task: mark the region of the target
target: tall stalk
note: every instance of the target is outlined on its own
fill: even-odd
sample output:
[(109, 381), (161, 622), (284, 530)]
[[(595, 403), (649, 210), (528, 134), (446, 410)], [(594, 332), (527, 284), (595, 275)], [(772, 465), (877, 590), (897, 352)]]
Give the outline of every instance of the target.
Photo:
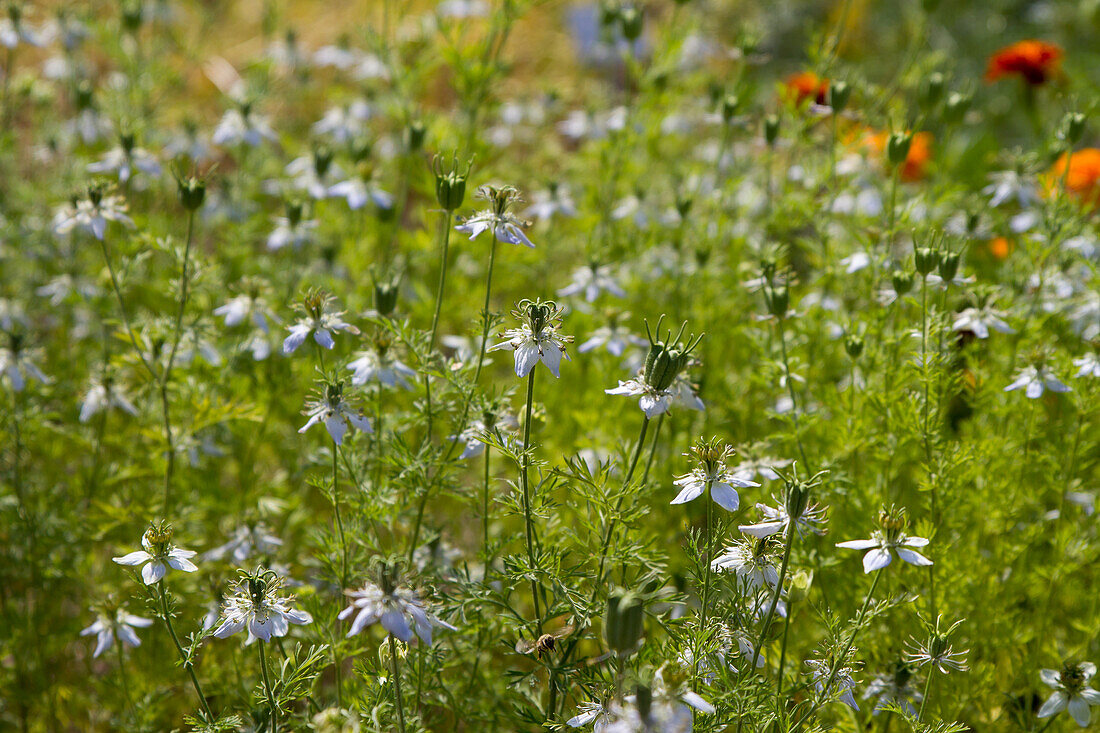
[[(521, 456), (521, 464), (520, 481), (525, 522), (525, 529), (527, 553), (529, 566), (534, 570), (534, 531), (532, 517), (528, 470), (530, 458), (530, 436), (535, 378), (537, 369), (532, 368), (528, 375), (525, 417), (523, 436), (523, 452)], [(538, 636), (542, 636), (542, 619), (539, 600), (540, 590), (540, 582), (533, 577), (531, 581), (533, 602)]]
[(178, 654), (182, 665), (188, 673), (193, 686), (199, 698), (202, 709), (207, 721), (212, 722), (216, 719), (212, 713), (196, 675), (191, 661), (181, 644), (172, 623), (168, 600), (163, 578), (158, 584), (159, 595), (161, 604), (162, 616)]
[(257, 646), (259, 647), (259, 661), (261, 669), (265, 692), (267, 697), (270, 710), (270, 729), (271, 733), (277, 733), (277, 728), (278, 708), (274, 693), (274, 689), (270, 681), (265, 648), (267, 642), (260, 640)]

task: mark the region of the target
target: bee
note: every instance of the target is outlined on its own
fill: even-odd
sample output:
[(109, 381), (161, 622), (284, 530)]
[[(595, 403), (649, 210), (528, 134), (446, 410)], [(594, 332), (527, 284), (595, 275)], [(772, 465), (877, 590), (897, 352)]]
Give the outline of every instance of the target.
[(573, 632), (574, 626), (570, 624), (565, 626), (553, 633), (548, 633), (544, 634), (534, 641), (524, 638), (520, 638), (515, 647), (516, 651), (523, 654), (531, 654), (533, 651), (539, 659), (553, 651), (556, 648), (557, 640), (568, 636)]

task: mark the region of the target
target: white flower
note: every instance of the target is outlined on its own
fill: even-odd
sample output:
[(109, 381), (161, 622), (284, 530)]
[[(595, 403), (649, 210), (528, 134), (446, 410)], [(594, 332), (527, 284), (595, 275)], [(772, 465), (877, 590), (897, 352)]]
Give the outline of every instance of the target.
[(388, 353), (381, 355), (373, 351), (363, 351), (358, 354), (356, 359), (349, 363), (347, 368), (354, 373), (351, 381), (353, 385), (362, 386), (372, 381), (376, 381), (387, 387), (399, 386), (404, 389), (412, 389), (406, 377), (415, 377), (417, 373), (399, 360)]
[(916, 566), (932, 566), (932, 561), (910, 548), (927, 546), (930, 542), (925, 538), (908, 536), (895, 531), (876, 530), (870, 539), (849, 541), (837, 543), (837, 547), (848, 549), (868, 550), (863, 559), (864, 572), (869, 573), (887, 567), (892, 561), (892, 551), (896, 552), (904, 561)]
[(757, 478), (764, 480), (774, 480), (780, 478), (775, 468), (784, 468), (791, 464), (791, 459), (776, 459), (765, 457), (758, 457), (742, 461), (733, 469), (735, 476), (744, 480), (750, 480)]
[(862, 699), (878, 698), (871, 715), (876, 715), (890, 704), (897, 705), (903, 708), (911, 715), (916, 716), (917, 711), (912, 703), (920, 703), (923, 699), (923, 694), (910, 686), (912, 675), (911, 669), (905, 663), (900, 663), (894, 673), (877, 675), (868, 685), (863, 694)]
[(574, 272), (572, 282), (567, 286), (558, 291), (558, 295), (565, 297), (583, 293), (586, 301), (590, 303), (595, 301), (601, 292), (605, 291), (617, 297), (625, 297), (626, 293), (612, 275), (612, 268), (607, 265), (590, 265), (578, 269)]
[(178, 549), (171, 544), (172, 530), (167, 524), (152, 525), (142, 536), (142, 549), (120, 557), (114, 557), (113, 561), (120, 565), (131, 566), (144, 565), (140, 572), (145, 585), (151, 585), (161, 580), (169, 568), (185, 572), (194, 572), (198, 568), (189, 560), (197, 554), (195, 551)]
[(470, 241), (486, 231), (492, 231), (497, 240), (506, 243), (526, 246), (531, 248), (535, 247), (522, 230), (527, 224), (509, 212), (509, 207), (522, 200), (520, 194), (514, 187), (504, 186), (499, 188), (492, 186), (482, 186), (477, 189), (476, 197), (490, 202), (491, 208), (480, 212), (464, 220), (454, 228), (458, 231), (469, 234)]
[[(11, 12), (0, 18), (0, 44), (8, 49), (15, 49), (18, 45), (23, 44), (38, 47), (44, 45), (45, 41), (41, 32), (17, 17), (13, 18)], [(11, 73), (12, 69), (8, 68), (5, 73)]]
[[(853, 709), (858, 711), (859, 707), (853, 695), (855, 684), (851, 675), (852, 670), (844, 667), (831, 674), (829, 664), (823, 660), (807, 660), (806, 664), (813, 670), (812, 675), (815, 688), (820, 695), (829, 694), (837, 694), (841, 702)], [(832, 676), (828, 691), (824, 689), (825, 684)]]
[(234, 585), (233, 592), (225, 601), (222, 610), (222, 622), (211, 634), (218, 638), (225, 638), (247, 628), (248, 636), (246, 645), (258, 638), (266, 643), (273, 637), (282, 637), (288, 633), (290, 624), (304, 625), (313, 622), (312, 616), (307, 612), (290, 608), (294, 596), (281, 597), (277, 594), (283, 584), (284, 580), (270, 569), (251, 575), (245, 575)]
[(955, 332), (970, 331), (979, 339), (984, 339), (988, 338), (990, 328), (1003, 334), (1012, 334), (1016, 332), (1002, 319), (1003, 314), (987, 305), (980, 308), (970, 307), (957, 314), (952, 327)]
[(647, 341), (641, 337), (630, 333), (615, 323), (595, 329), (585, 342), (579, 345), (577, 349), (578, 353), (585, 353), (604, 345), (608, 352), (617, 357), (622, 356), (628, 346), (634, 346), (643, 347), (647, 345)]
[(368, 433), (373, 431), (370, 420), (343, 398), (341, 382), (325, 386), (322, 397), (308, 401), (303, 412), (310, 419), (297, 431), (302, 434), (316, 423), (323, 422), (336, 445), (342, 445), (349, 423), (355, 428)]
[(1000, 171), (989, 174), (990, 184), (983, 188), (982, 193), (991, 197), (989, 202), (992, 207), (997, 207), (1010, 200), (1015, 200), (1021, 209), (1026, 209), (1039, 200), (1037, 187), (1033, 180), (1024, 177), (1015, 171)]
[(27, 378), (33, 379), (43, 384), (47, 384), (51, 381), (32, 360), (32, 352), (22, 346), (20, 337), (11, 335), (11, 346), (0, 347), (0, 377), (6, 376), (13, 392), (20, 392), (25, 388)]
[(266, 240), (266, 246), (271, 251), (277, 251), (291, 244), (296, 249), (313, 241), (313, 231), (320, 223), (316, 220), (300, 220), (296, 221), (283, 217), (272, 217), (276, 225)]
[(1089, 376), (1096, 378), (1100, 378), (1100, 357), (1095, 353), (1089, 353), (1081, 357), (1073, 360), (1073, 364), (1080, 369), (1075, 376), (1078, 378)]
[(138, 415), (138, 410), (124, 393), (108, 380), (93, 382), (86, 393), (81, 405), (79, 421), (85, 423), (101, 411), (114, 407), (122, 410), (133, 416)]
[(486, 444), (486, 436), (501, 428), (514, 431), (519, 425), (518, 418), (508, 413), (499, 412), (491, 414), (487, 412), (482, 418), (474, 420), (460, 433), (456, 436), (451, 436), (451, 440), (456, 439), (461, 441), (466, 445), (459, 459), (467, 459), (483, 454)]
[(533, 196), (532, 204), (525, 210), (524, 214), (537, 220), (549, 220), (555, 216), (575, 217), (577, 213), (576, 207), (567, 187), (562, 185), (557, 185), (548, 190), (536, 192)]
[(556, 378), (560, 376), (559, 372), (561, 359), (570, 360), (565, 348), (573, 337), (561, 335), (558, 330), (563, 309), (551, 301), (546, 303), (523, 300), (513, 312), (513, 316), (524, 322), (520, 327), (506, 330), (499, 336), (507, 340), (489, 347), (489, 351), (507, 348), (514, 351), (515, 372), (518, 377), (526, 377), (541, 360)]
[(97, 643), (93, 654), (93, 658), (97, 657), (112, 646), (116, 636), (125, 646), (136, 647), (141, 645), (141, 641), (135, 633), (134, 628), (146, 628), (154, 624), (151, 619), (142, 618), (118, 609), (113, 615), (106, 613), (100, 613), (95, 622), (81, 631), (80, 636), (95, 634), (97, 638)]
[(1024, 388), (1026, 396), (1031, 399), (1037, 399), (1047, 390), (1058, 393), (1069, 392), (1070, 388), (1059, 380), (1047, 366), (1028, 366), (1019, 371), (1015, 380), (1003, 390), (1007, 392)]
[(151, 177), (158, 177), (161, 173), (160, 163), (144, 148), (119, 146), (109, 151), (98, 161), (87, 166), (88, 172), (97, 174), (116, 173), (120, 182), (125, 183), (131, 178), (135, 169)]
[(709, 488), (711, 497), (717, 504), (728, 511), (736, 511), (739, 506), (739, 497), (735, 488), (743, 488), (759, 486), (756, 482), (739, 479), (730, 470), (726, 464), (727, 459), (733, 454), (732, 449), (715, 441), (699, 441), (693, 447), (691, 453), (685, 455), (695, 458), (698, 464), (690, 473), (677, 477), (673, 484), (682, 488), (670, 504), (683, 504), (698, 498)]
[[(785, 532), (790, 522), (790, 517), (785, 506), (781, 502), (775, 508), (758, 502), (755, 507), (763, 514), (763, 521), (750, 525), (738, 525), (739, 530), (754, 537), (761, 539), (781, 532)], [(825, 531), (816, 525), (822, 522), (824, 518), (824, 510), (812, 504), (806, 508), (796, 523), (796, 529), (800, 535), (805, 531), (821, 534)]]
[(99, 192), (78, 201), (75, 207), (67, 207), (59, 211), (54, 218), (54, 232), (59, 235), (67, 234), (75, 228), (80, 228), (92, 234), (97, 240), (103, 240), (108, 221), (115, 221), (131, 228), (135, 225), (126, 212), (126, 202), (118, 195), (102, 196)]
[(1042, 681), (1055, 690), (1042, 706), (1038, 713), (1039, 718), (1050, 717), (1066, 709), (1081, 728), (1090, 725), (1091, 716), (1090, 705), (1100, 705), (1100, 692), (1090, 687), (1089, 682), (1096, 672), (1096, 665), (1086, 662), (1074, 665), (1067, 663), (1061, 672), (1051, 669), (1042, 669), (1040, 675)]
[(592, 724), (594, 733), (604, 733), (607, 729), (608, 724), (612, 721), (610, 715), (601, 704), (594, 702), (582, 702), (579, 706), (579, 713), (565, 722), (570, 727), (581, 727)]
[(605, 393), (611, 395), (640, 396), (639, 405), (646, 417), (651, 419), (668, 411), (674, 398), (670, 389), (659, 390), (655, 387), (646, 383), (644, 376), (640, 375), (636, 378), (624, 381), (620, 380), (618, 386), (614, 388), (606, 389)]
[(270, 555), (283, 544), (282, 540), (270, 533), (270, 531), (264, 524), (260, 523), (255, 525), (241, 525), (236, 529), (228, 542), (202, 554), (202, 560), (219, 560), (228, 556), (234, 564), (240, 565), (255, 553), (262, 555)]
[[(315, 153), (294, 159), (285, 167), (285, 173), (291, 177), (290, 184), (292, 189), (306, 192), (313, 199), (321, 200), (330, 196), (331, 179), (338, 179), (344, 176), (343, 170), (335, 163), (331, 162), (331, 155)], [(270, 181), (267, 188), (273, 192), (277, 192), (281, 185), (276, 181)]]
[(371, 181), (356, 177), (332, 185), (328, 190), (328, 196), (344, 198), (352, 210), (357, 210), (363, 207), (368, 201), (372, 201), (377, 207), (389, 210), (393, 205), (393, 199), (391, 195), (375, 185)]
[(648, 229), (650, 220), (650, 215), (642, 199), (636, 195), (630, 195), (618, 202), (615, 206), (610, 215), (613, 220), (620, 220), (625, 218), (629, 218), (637, 229), (644, 230)]
[(410, 641), (414, 634), (430, 645), (432, 641), (432, 627), (438, 626), (454, 631), (455, 627), (442, 621), (426, 611), (424, 605), (411, 589), (395, 588), (389, 592), (374, 584), (368, 582), (362, 589), (344, 591), (350, 600), (349, 606), (339, 613), (338, 619), (345, 620), (355, 615), (348, 637), (358, 634), (373, 623), (380, 623), (390, 634), (404, 642)]
[(299, 308), (304, 314), (294, 325), (287, 327), (291, 334), (283, 341), (283, 353), (288, 355), (297, 350), (311, 333), (316, 343), (326, 349), (334, 349), (333, 331), (343, 331), (355, 335), (359, 334), (359, 329), (343, 321), (341, 317), (344, 312), (332, 310), (333, 298), (323, 293), (309, 293)]
[(724, 549), (723, 553), (714, 558), (711, 564), (712, 570), (732, 572), (748, 589), (755, 590), (767, 585), (773, 588), (778, 584), (778, 571), (775, 564), (767, 553), (767, 542), (740, 540)]
[(215, 145), (224, 146), (232, 146), (243, 143), (255, 148), (265, 140), (275, 142), (278, 138), (265, 117), (253, 113), (247, 108), (243, 110), (237, 109), (231, 109), (226, 112), (217, 126), (212, 136), (212, 141)]
[(321, 119), (312, 126), (313, 134), (321, 136), (329, 136), (335, 143), (344, 144), (352, 142), (361, 136), (364, 130), (364, 123), (371, 115), (370, 107), (365, 103), (359, 103), (346, 107), (334, 107), (327, 110)]
[(279, 322), (278, 316), (274, 315), (262, 298), (246, 294), (242, 294), (231, 299), (213, 311), (214, 315), (223, 317), (225, 325), (229, 327), (236, 326), (248, 320), (257, 328), (265, 333), (269, 332), (269, 321)]
[(669, 689), (663, 679), (662, 670), (658, 670), (653, 680), (651, 701), (645, 714), (639, 709), (635, 695), (626, 696), (622, 703), (612, 702), (607, 709), (605, 719), (598, 714), (591, 721), (603, 725), (599, 730), (603, 733), (687, 733), (692, 730), (693, 718), (693, 709), (705, 714), (714, 714), (715, 708), (695, 692), (685, 689), (677, 690)]

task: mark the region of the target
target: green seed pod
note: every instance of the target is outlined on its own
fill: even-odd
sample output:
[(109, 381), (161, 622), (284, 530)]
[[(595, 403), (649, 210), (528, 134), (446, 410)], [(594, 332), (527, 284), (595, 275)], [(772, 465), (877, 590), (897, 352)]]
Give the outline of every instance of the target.
[(644, 634), (644, 606), (640, 597), (628, 591), (617, 590), (612, 593), (608, 601), (608, 609), (605, 621), (605, 637), (609, 648), (625, 658), (636, 649)]
[(936, 269), (940, 263), (940, 254), (937, 250), (927, 247), (918, 247), (914, 249), (914, 263), (916, 272), (922, 276), (926, 276)]
[(405, 141), (408, 152), (414, 152), (418, 151), (422, 148), (426, 134), (426, 128), (422, 120), (413, 120), (407, 126), (405, 132)]
[(624, 37), (632, 43), (639, 38), (643, 30), (644, 20), (642, 12), (638, 9), (634, 7), (625, 7), (620, 10), (619, 16), (620, 26)]
[(122, 27), (124, 31), (130, 34), (134, 34), (140, 29), (143, 19), (143, 10), (141, 2), (131, 1), (123, 4), (121, 11), (121, 17)]
[(303, 202), (296, 200), (290, 200), (285, 203), (286, 217), (293, 228), (302, 221), (303, 211)]
[(808, 503), (808, 488), (802, 482), (794, 482), (789, 485), (786, 501), (786, 509), (791, 522), (799, 519), (804, 513)]
[(961, 122), (969, 109), (972, 99), (971, 95), (958, 92), (952, 92), (948, 97), (945, 104), (944, 113), (944, 119), (947, 124), (955, 124)]
[(763, 288), (765, 300), (769, 313), (779, 318), (785, 317), (789, 306), (789, 290), (787, 286), (783, 284), (768, 283)]
[(864, 351), (864, 340), (861, 336), (854, 334), (850, 334), (845, 341), (845, 351), (852, 360), (858, 360)]
[(322, 177), (326, 174), (330, 167), (334, 156), (333, 152), (329, 146), (321, 144), (316, 146), (313, 151), (313, 159), (315, 171), (318, 177)]
[(441, 158), (437, 156), (433, 163), (433, 171), (435, 175), (435, 181), (437, 201), (444, 210), (452, 212), (461, 207), (464, 199), (467, 180), (470, 168), (468, 163), (465, 172), (460, 171), (456, 158), (452, 158), (450, 169), (444, 169)]
[(1062, 124), (1062, 131), (1063, 137), (1068, 144), (1072, 146), (1080, 141), (1084, 132), (1086, 122), (1086, 118), (1084, 114), (1079, 112), (1070, 112), (1065, 115)]
[(93, 108), (94, 104), (94, 88), (89, 81), (83, 80), (76, 86), (75, 97), (75, 103), (78, 110), (84, 110)]
[(945, 89), (945, 79), (942, 73), (938, 72), (930, 74), (923, 87), (922, 102), (926, 109), (931, 109), (937, 105), (942, 99)]
[(849, 84), (843, 81), (832, 81), (829, 86), (828, 97), (829, 106), (833, 109), (834, 113), (840, 113), (847, 106), (851, 93), (851, 88)]
[(898, 270), (894, 270), (891, 276), (892, 283), (895, 293), (899, 296), (903, 295), (911, 290), (914, 284), (914, 276), (912, 272)]
[(181, 203), (189, 211), (194, 211), (201, 207), (203, 203), (205, 195), (205, 181), (191, 176), (177, 179), (178, 191)]
[(387, 281), (374, 284), (374, 305), (375, 309), (380, 315), (388, 317), (395, 311), (399, 293), (398, 284), (395, 282)]
[(735, 115), (740, 103), (738, 96), (733, 94), (729, 94), (722, 100), (721, 107), (721, 114), (725, 123), (730, 123)]
[(769, 147), (774, 147), (778, 139), (780, 130), (780, 121), (777, 115), (772, 114), (766, 117), (764, 121), (764, 136)]
[(941, 255), (938, 271), (939, 276), (946, 282), (953, 280), (958, 272), (960, 261), (960, 256), (958, 252), (946, 252)]
[(912, 140), (912, 133), (893, 132), (889, 137), (887, 143), (887, 158), (892, 165), (897, 166), (905, 162), (908, 156)]

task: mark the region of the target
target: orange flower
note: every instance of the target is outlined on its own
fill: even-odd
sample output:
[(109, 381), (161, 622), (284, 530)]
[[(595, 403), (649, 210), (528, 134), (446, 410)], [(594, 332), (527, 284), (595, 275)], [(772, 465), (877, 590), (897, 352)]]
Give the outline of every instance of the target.
[(1059, 46), (1036, 40), (1024, 40), (1003, 48), (990, 57), (985, 76), (986, 82), (992, 82), (1007, 76), (1018, 75), (1031, 85), (1041, 85), (1058, 72), (1063, 52)]
[(1006, 259), (1014, 248), (1013, 242), (1005, 237), (996, 237), (989, 242), (989, 249), (994, 258), (1001, 261)]
[(809, 70), (791, 75), (784, 82), (785, 93), (786, 97), (794, 102), (796, 106), (800, 106), (806, 99), (812, 99), (817, 104), (826, 106), (830, 83), (828, 79), (824, 79)]
[(1095, 207), (1100, 205), (1100, 148), (1086, 148), (1074, 152), (1070, 155), (1063, 153), (1049, 171), (1046, 182), (1048, 192), (1052, 193), (1064, 185), (1067, 190), (1086, 204)]
[[(931, 159), (933, 137), (931, 133), (923, 131), (913, 135), (907, 156), (900, 170), (900, 179), (909, 182), (920, 180), (925, 177), (928, 164)], [(872, 133), (865, 136), (862, 141), (863, 145), (877, 155), (883, 155), (890, 134), (886, 132)]]

